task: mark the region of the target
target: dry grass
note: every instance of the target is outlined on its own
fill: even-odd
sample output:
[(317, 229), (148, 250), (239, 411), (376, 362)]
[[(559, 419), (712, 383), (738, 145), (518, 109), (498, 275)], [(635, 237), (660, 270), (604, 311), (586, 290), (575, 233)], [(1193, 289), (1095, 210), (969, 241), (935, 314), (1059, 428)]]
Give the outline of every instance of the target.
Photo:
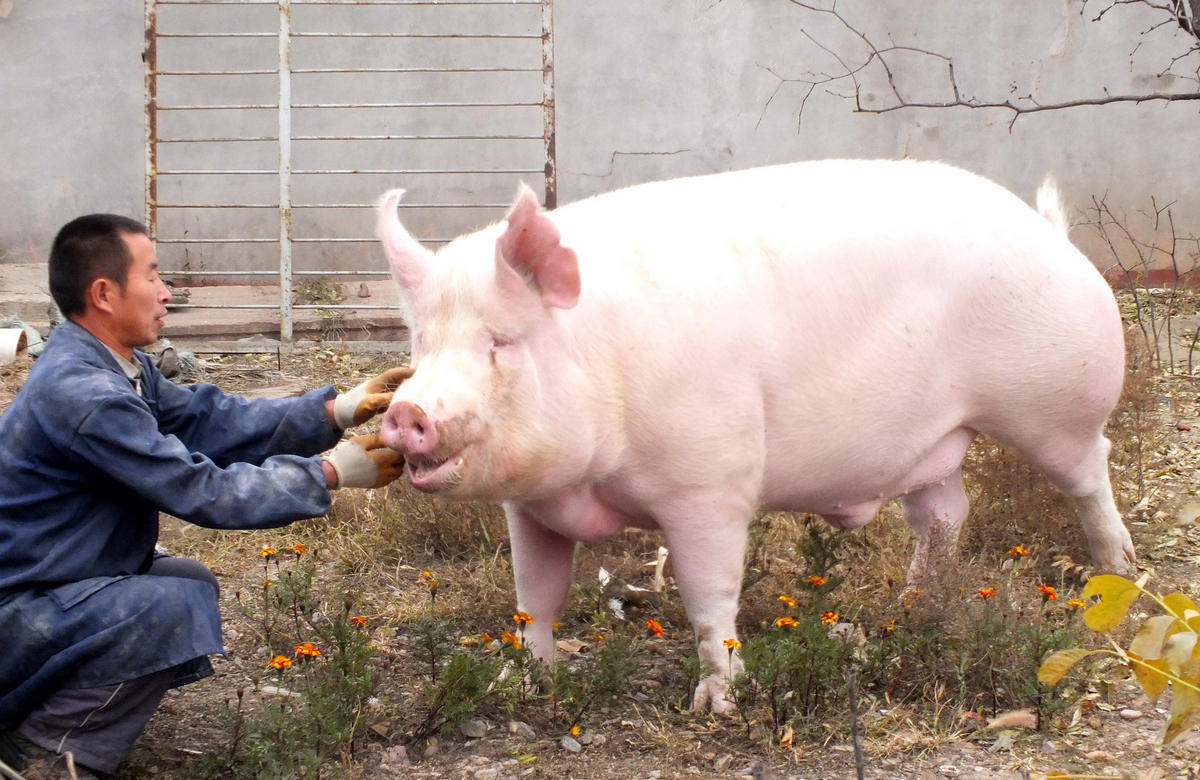
[[(282, 548), (299, 541), (311, 547), (320, 563), (316, 587), (331, 604), (350, 600), (371, 619), (380, 662), (380, 709), (371, 715), (379, 727), (344, 768), (345, 776), (371, 776), (372, 752), (403, 741), (405, 724), (421, 695), (418, 665), (412, 657), (408, 624), (430, 610), (429, 592), (418, 575), (427, 568), (438, 575), (437, 613), (451, 618), (462, 635), (502, 629), (516, 605), (503, 512), (493, 506), (436, 502), (397, 484), (386, 490), (338, 493), (329, 516), (270, 532), (172, 531), (166, 538), (173, 551), (202, 559), (223, 578), (226, 626), (244, 638), (230, 643), (230, 659), (220, 679), (185, 689), (180, 700), (217, 710), (232, 688), (262, 671), (258, 650), (229, 603), (236, 589), (261, 578), (256, 552), (263, 543)], [(835, 706), (787, 752), (757, 733), (749, 739), (738, 723), (685, 713), (695, 670), (683, 662), (691, 650), (691, 631), (677, 593), (667, 592), (655, 602), (628, 610), (632, 622), (653, 616), (667, 628), (667, 636), (644, 651), (624, 706), (598, 715), (592, 726), (610, 737), (603, 753), (615, 774), (591, 773), (596, 777), (635, 776), (646, 766), (705, 764), (724, 754), (736, 755), (735, 770), (761, 758), (818, 776), (844, 775), (847, 758), (822, 747), (846, 739), (845, 711)], [(1069, 503), (1015, 454), (984, 438), (973, 446), (967, 465), (967, 491), (972, 502), (955, 577), (924, 594), (908, 615), (932, 634), (961, 635), (969, 629), (960, 616), (948, 615), (943, 605), (960, 602), (978, 587), (1009, 575), (1005, 552), (1019, 542), (1037, 553), (1013, 589), (1041, 581), (1071, 587), (1078, 574), (1053, 565), (1057, 555), (1087, 561), (1084, 539)], [(963, 737), (965, 700), (948, 670), (910, 665), (895, 690), (869, 691), (863, 701), (867, 751), (876, 757), (896, 756), (913, 765)], [(914, 539), (893, 502), (869, 526), (836, 538), (838, 560), (830, 573), (843, 579), (836, 597), (856, 611), (848, 617), (874, 631), (884, 620), (898, 615)], [(1139, 335), (1130, 341), (1130, 371), (1124, 396), (1110, 423), (1114, 485), (1121, 508), (1127, 510), (1148, 495), (1148, 478), (1162, 458), (1163, 437), (1175, 428), (1162, 425), (1162, 375), (1150, 369)], [(779, 615), (779, 593), (804, 597), (796, 583), (812, 571), (801, 545), (811, 518), (771, 512), (753, 521), (739, 621), (743, 636), (760, 631)], [(299, 381), (309, 387), (328, 381), (344, 386), (402, 360), (404, 356), (348, 354), (327, 348), (275, 356), (234, 356), (206, 360), (206, 379), (235, 391)], [(596, 578), (601, 567), (623, 582), (650, 588), (660, 534), (632, 529), (609, 541), (579, 548), (562, 636), (583, 635), (606, 600)], [(147, 739), (163, 754), (134, 765), (135, 774), (150, 765), (167, 776), (187, 776), (186, 766), (161, 747), (185, 735), (196, 744), (188, 726), (157, 721), (159, 730)], [(521, 747), (536, 755), (544, 777), (579, 773), (560, 761), (553, 745)], [(0, 409), (24, 380), (22, 367), (0, 367)], [(549, 737), (562, 725), (535, 708), (517, 714)], [(1153, 522), (1134, 530), (1138, 544), (1161, 531)], [(216, 748), (229, 736), (214, 725), (205, 738)], [(487, 714), (500, 722), (506, 713)]]

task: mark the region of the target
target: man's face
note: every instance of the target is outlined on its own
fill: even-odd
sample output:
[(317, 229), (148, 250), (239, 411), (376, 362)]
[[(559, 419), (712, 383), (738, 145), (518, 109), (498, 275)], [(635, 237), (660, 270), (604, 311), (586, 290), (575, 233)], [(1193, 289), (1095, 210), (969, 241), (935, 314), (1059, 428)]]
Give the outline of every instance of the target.
[(166, 305), (170, 298), (170, 293), (159, 277), (157, 259), (153, 245), (146, 236), (139, 234), (122, 234), (132, 258), (123, 290), (118, 288), (114, 301), (114, 317), (113, 334), (125, 347), (138, 348), (146, 346), (156, 341), (167, 312)]

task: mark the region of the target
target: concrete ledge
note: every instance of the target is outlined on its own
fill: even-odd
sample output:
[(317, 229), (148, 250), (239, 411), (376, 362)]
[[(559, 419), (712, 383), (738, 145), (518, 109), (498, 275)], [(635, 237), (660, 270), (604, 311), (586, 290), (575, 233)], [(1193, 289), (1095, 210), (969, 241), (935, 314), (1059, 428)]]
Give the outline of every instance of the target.
[[(170, 306), (161, 335), (174, 341), (235, 341), (247, 335), (259, 334), (278, 343), (280, 332), (279, 289), (277, 285), (221, 285), (186, 287), (190, 295), (187, 306)], [(398, 309), (399, 298), (395, 285), (390, 279), (367, 281), (354, 280), (342, 283), (346, 296), (338, 305), (352, 308), (293, 308), (293, 331), (295, 339), (318, 338), (328, 341), (358, 341), (407, 342), (407, 329)], [(0, 316), (15, 315), (44, 333), (49, 327), (48, 313), (52, 300), (49, 293), (46, 263), (31, 264), (0, 264)]]

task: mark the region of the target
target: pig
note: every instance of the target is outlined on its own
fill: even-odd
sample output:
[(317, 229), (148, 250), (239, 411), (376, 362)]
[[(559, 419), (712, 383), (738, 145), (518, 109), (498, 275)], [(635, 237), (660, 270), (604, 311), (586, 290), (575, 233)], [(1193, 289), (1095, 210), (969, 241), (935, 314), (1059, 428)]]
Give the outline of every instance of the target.
[(435, 255), (404, 231), (396, 210), (403, 190), (388, 191), (380, 201), (378, 230), (411, 328), (413, 376), (397, 390), (381, 424), (383, 441), (405, 455), (410, 484), (431, 495), (502, 502), (508, 523), (518, 607), (534, 618), (524, 636), (537, 657), (552, 658), (551, 628), (568, 596), (575, 545), (609, 537), (628, 526), (660, 529), (671, 552), (676, 580), (707, 672), (693, 695), (693, 708), (732, 711), (726, 675), (742, 668), (722, 644), (733, 637), (749, 522), (758, 509), (814, 512), (842, 530), (870, 522), (884, 502), (898, 498), (916, 539), (910, 582), (954, 548), (968, 508), (960, 467), (969, 444), (980, 431), (1019, 451), (1074, 501), (1096, 565), (1120, 573), (1135, 559), (1133, 545), (1112, 498), (1104, 425), (1123, 387), (1124, 332), (1112, 291), (1092, 263), (1069, 242), (1054, 192), (1039, 194), (1039, 213), (1001, 186), (961, 169), (935, 162), (828, 160), (796, 163), (637, 185), (544, 212), (530, 189), (522, 186), (504, 221), (452, 241)]

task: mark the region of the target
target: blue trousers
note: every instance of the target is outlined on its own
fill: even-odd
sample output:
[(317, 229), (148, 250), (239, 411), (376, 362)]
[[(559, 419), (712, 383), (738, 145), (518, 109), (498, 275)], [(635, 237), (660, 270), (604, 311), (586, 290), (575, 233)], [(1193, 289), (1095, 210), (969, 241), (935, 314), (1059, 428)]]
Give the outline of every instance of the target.
[[(96, 771), (112, 774), (126, 756), (154, 713), (167, 689), (204, 677), (208, 666), (207, 657), (117, 684), (88, 688), (62, 689), (52, 694), (22, 722), (18, 729), (23, 736), (38, 745), (61, 755), (71, 751), (76, 762)], [(219, 591), (217, 580), (210, 570), (198, 561), (163, 556), (156, 558), (146, 575), (180, 577), (210, 582)]]

